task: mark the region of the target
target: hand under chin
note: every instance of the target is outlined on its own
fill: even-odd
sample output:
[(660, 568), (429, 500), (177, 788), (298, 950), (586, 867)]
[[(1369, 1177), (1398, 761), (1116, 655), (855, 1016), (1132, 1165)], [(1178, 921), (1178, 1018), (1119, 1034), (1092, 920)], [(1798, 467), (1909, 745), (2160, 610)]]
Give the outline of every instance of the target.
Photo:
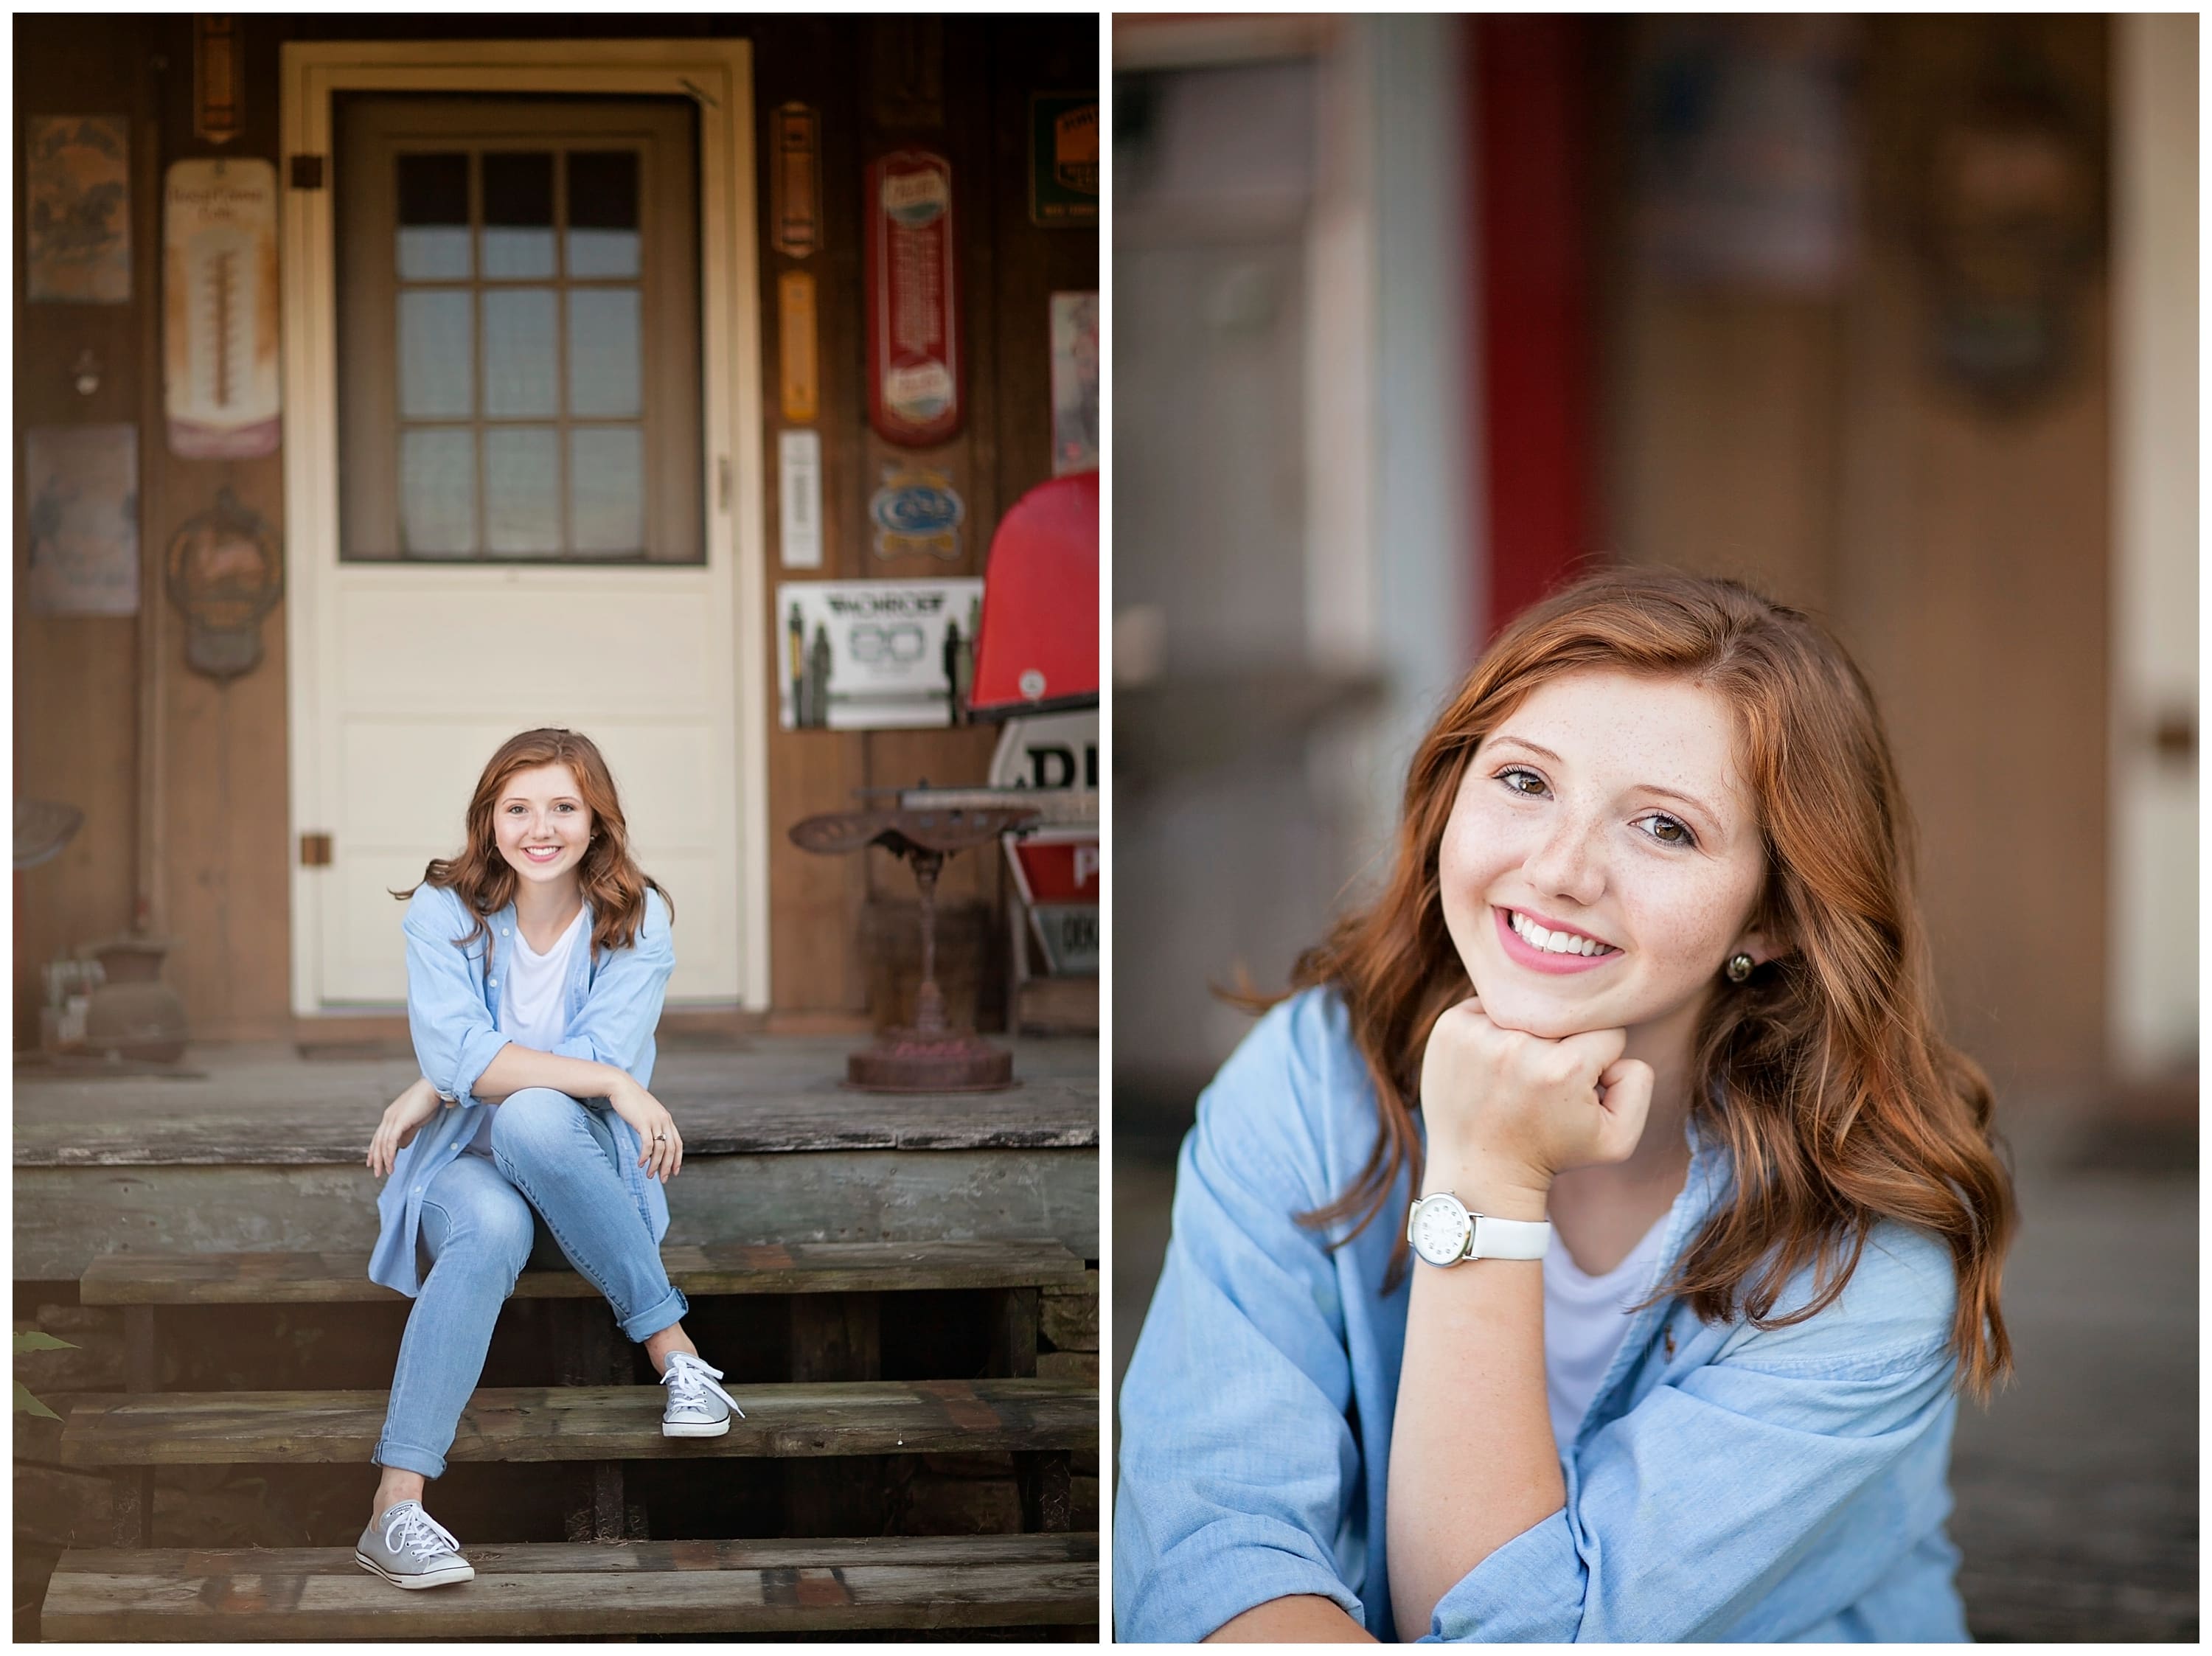
[(1554, 1007), (1520, 1004), (1520, 998), (1510, 993), (1497, 998), (1477, 995), (1484, 1014), (1497, 1028), (1553, 1041), (1597, 1030), (1624, 1027), (1616, 1021), (1592, 1017)]

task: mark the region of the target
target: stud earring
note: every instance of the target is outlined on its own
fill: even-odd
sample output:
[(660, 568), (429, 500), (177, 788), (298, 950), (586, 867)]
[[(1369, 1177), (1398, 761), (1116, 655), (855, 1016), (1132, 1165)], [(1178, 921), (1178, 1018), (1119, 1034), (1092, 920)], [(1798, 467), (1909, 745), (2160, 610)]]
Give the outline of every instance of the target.
[(1746, 981), (1753, 971), (1753, 962), (1748, 953), (1739, 952), (1729, 957), (1725, 966), (1725, 974), (1731, 983), (1740, 985)]

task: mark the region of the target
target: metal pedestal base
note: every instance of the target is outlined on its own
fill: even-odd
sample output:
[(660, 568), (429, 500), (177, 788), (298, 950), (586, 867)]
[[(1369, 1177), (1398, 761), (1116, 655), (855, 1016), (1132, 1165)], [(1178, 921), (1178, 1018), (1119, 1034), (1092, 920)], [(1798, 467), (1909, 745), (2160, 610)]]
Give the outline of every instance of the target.
[(883, 1092), (998, 1091), (1012, 1086), (1012, 1053), (967, 1031), (902, 1027), (885, 1030), (872, 1046), (848, 1055), (848, 1084), (856, 1089)]

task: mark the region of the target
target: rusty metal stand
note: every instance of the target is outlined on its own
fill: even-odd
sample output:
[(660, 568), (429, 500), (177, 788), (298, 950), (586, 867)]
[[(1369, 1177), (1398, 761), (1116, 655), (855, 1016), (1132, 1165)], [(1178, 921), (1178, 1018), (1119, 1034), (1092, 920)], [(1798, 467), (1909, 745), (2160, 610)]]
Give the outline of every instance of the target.
[(878, 844), (909, 863), (918, 883), (921, 910), (921, 975), (914, 1024), (885, 1028), (871, 1046), (848, 1055), (847, 1084), (859, 1089), (887, 1092), (997, 1091), (1013, 1085), (1011, 1052), (949, 1022), (935, 974), (935, 889), (946, 857), (1033, 825), (1040, 813), (1027, 808), (872, 810), (826, 814), (805, 819), (791, 828), (790, 838), (803, 849), (825, 854), (848, 852)]

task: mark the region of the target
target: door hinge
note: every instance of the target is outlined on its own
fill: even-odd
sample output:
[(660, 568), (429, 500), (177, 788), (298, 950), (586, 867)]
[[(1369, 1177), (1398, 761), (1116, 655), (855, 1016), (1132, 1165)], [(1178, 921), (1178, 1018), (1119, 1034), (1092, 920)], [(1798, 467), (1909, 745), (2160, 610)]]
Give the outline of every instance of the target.
[(325, 158), (319, 155), (294, 155), (289, 159), (289, 181), (291, 189), (304, 191), (319, 191), (324, 188)]
[(327, 833), (303, 833), (300, 837), (300, 859), (302, 866), (320, 867), (331, 865), (332, 859), (332, 836)]

